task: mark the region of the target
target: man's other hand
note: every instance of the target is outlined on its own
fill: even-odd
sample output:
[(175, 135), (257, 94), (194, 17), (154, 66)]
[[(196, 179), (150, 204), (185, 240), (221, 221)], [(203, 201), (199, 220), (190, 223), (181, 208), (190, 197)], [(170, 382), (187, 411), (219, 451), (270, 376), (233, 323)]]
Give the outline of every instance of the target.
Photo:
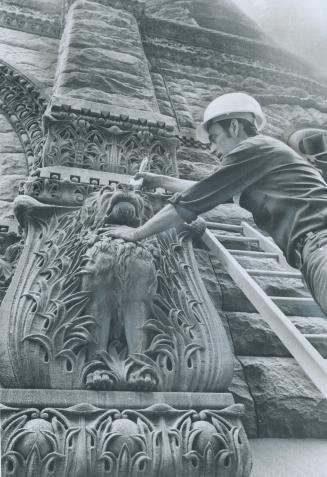
[(126, 241), (137, 241), (136, 234), (136, 229), (132, 227), (124, 226), (111, 226), (104, 228), (100, 228), (97, 233), (103, 237), (106, 237), (119, 238)]

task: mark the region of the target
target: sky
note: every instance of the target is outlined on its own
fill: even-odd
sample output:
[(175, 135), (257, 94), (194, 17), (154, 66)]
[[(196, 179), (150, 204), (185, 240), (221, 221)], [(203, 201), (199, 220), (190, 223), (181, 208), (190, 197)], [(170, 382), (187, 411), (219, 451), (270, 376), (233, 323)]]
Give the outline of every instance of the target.
[(282, 46), (312, 63), (327, 75), (327, 0), (234, 0), (234, 2), (246, 12), (250, 17), (254, 19), (269, 36)]

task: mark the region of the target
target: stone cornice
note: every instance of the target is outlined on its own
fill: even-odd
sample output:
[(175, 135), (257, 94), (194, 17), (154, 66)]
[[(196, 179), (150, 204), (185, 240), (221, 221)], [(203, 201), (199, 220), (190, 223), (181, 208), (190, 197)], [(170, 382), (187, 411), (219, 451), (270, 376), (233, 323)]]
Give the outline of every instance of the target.
[[(161, 59), (167, 59), (180, 64), (204, 67), (205, 68), (210, 67), (218, 72), (225, 73), (233, 75), (240, 74), (245, 77), (252, 76), (255, 70), (255, 76), (265, 81), (276, 82), (287, 87), (294, 86), (308, 89), (312, 94), (326, 96), (327, 85), (318, 80), (310, 78), (306, 74), (299, 72), (294, 72), (289, 68), (285, 69), (275, 64), (259, 60), (255, 57), (251, 58), (242, 57), (231, 53), (228, 57), (224, 55), (228, 52), (222, 52), (212, 49), (197, 46), (167, 39), (147, 36), (143, 35), (143, 44), (147, 55), (151, 61), (154, 69), (161, 70)], [(172, 74), (179, 75), (178, 71), (172, 70)], [(199, 77), (199, 80), (205, 81), (205, 77)]]
[(166, 20), (145, 16), (142, 21), (141, 25), (141, 29), (143, 36), (152, 38), (156, 40), (172, 40), (181, 44), (193, 47), (200, 47), (204, 49), (233, 54), (241, 57), (250, 58), (254, 60), (261, 60), (266, 63), (270, 63), (304, 74), (312, 70), (312, 67), (296, 56), (277, 47), (258, 40), (250, 39), (230, 34)]
[(2, 27), (34, 34), (52, 38), (60, 38), (61, 34), (61, 24), (59, 16), (53, 16), (51, 17), (40, 12), (36, 17), (35, 13), (25, 11), (17, 7), (6, 6), (0, 5), (0, 27)]

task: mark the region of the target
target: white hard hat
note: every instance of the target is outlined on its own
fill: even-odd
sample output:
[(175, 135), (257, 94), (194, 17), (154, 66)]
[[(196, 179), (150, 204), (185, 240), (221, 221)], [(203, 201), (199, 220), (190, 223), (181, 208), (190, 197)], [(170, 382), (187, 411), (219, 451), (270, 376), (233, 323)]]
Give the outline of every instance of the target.
[(263, 129), (266, 123), (266, 119), (259, 103), (254, 98), (247, 94), (239, 92), (234, 93), (229, 93), (218, 97), (210, 103), (204, 112), (204, 116), (203, 121), (197, 129), (196, 132), (197, 138), (201, 143), (209, 143), (209, 138), (207, 129), (207, 125), (209, 121), (215, 118), (219, 120), (236, 118), (241, 119), (246, 119), (253, 123), (259, 131)]

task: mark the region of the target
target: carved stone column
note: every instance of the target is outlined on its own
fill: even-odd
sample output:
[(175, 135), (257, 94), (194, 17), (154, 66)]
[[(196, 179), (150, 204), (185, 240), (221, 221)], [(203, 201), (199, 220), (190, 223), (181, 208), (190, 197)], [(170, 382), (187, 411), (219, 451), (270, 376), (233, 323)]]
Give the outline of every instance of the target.
[(149, 169), (155, 172), (177, 175), (176, 156), (175, 124), (173, 119), (160, 114), (145, 54), (142, 45), (137, 20), (130, 10), (138, 12), (137, 8), (138, 2), (127, 2), (122, 4), (127, 10), (114, 8), (110, 5), (118, 6), (117, 2), (96, 2), (80, 0), (73, 3), (69, 10), (61, 43), (55, 87), (51, 101), (44, 117), (46, 136), (42, 166), (60, 165), (131, 174), (138, 170), (139, 163), (146, 155), (150, 160)]

